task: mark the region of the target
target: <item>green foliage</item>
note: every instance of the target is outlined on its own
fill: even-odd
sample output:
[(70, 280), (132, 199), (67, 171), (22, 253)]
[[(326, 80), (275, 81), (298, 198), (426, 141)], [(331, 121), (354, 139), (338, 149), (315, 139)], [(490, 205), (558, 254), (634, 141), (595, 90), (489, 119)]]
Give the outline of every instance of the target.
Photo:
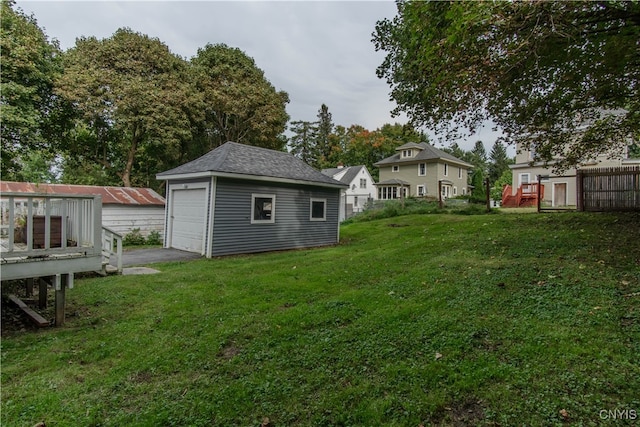
[(146, 245), (162, 245), (163, 242), (160, 234), (157, 230), (153, 230), (148, 233), (146, 240)]
[(198, 49), (197, 55), (191, 60), (195, 72), (198, 91), (203, 94), (205, 103), (202, 107), (205, 117), (197, 137), (208, 147), (204, 152), (230, 141), (279, 150), (284, 150), (286, 141), (278, 136), (285, 131), (289, 117), (286, 111), (286, 104), (290, 101), (287, 92), (276, 90), (253, 59), (237, 48), (231, 48), (224, 44), (207, 44), (204, 48)]
[(513, 160), (508, 158), (506, 149), (502, 143), (498, 139), (493, 146), (489, 158), (490, 161), (488, 165), (488, 176), (491, 183), (496, 182), (507, 170), (510, 173), (509, 165), (513, 163)]
[(506, 141), (534, 151), (538, 160), (562, 159), (554, 168), (563, 169), (585, 160), (623, 148), (621, 142), (638, 139), (640, 128), (640, 95), (637, 41), (640, 36), (640, 2), (598, 2), (565, 1), (561, 2), (466, 2), (408, 1), (398, 3), (398, 16), (378, 21), (373, 37), (376, 50), (386, 52), (386, 57), (377, 70), (378, 76), (385, 79), (391, 88), (391, 97), (398, 103), (394, 113), (406, 113), (414, 123), (442, 132), (448, 132), (451, 139), (474, 130), (489, 118), (504, 131)]
[(66, 327), (11, 333), (3, 322), (1, 425), (32, 425), (42, 420), (55, 426), (103, 425), (257, 426), (267, 417), (274, 426), (358, 425), (363, 426), (473, 425), (600, 425), (599, 410), (615, 408), (628, 409), (640, 407), (640, 319), (634, 294), (640, 290), (638, 233), (640, 220), (637, 214), (555, 214), (412, 215), (343, 226), (340, 244), (333, 247), (160, 264), (156, 275), (77, 278), (67, 297)]
[(53, 80), (61, 71), (59, 63), (59, 50), (56, 42), (50, 42), (34, 17), (26, 15), (10, 0), (1, 0), (0, 56), (2, 60), (2, 69), (0, 87), (0, 132), (2, 136), (2, 156), (1, 160), (2, 180), (25, 180), (38, 179), (38, 175), (46, 174), (46, 170), (34, 171), (35, 159), (47, 161), (56, 153), (57, 146), (51, 143), (62, 138), (67, 121), (64, 117), (65, 108), (61, 102), (53, 96)]
[(191, 119), (201, 106), (202, 98), (191, 83), (186, 62), (172, 53), (161, 41), (127, 29), (118, 29), (111, 38), (99, 40), (94, 37), (82, 37), (77, 40), (75, 47), (64, 53), (65, 72), (56, 82), (56, 90), (59, 95), (75, 105), (83, 117), (77, 136), (82, 139), (72, 141), (66, 151), (74, 161), (96, 164), (115, 170), (124, 186), (145, 185), (159, 172), (173, 164), (178, 156), (182, 142), (191, 138)]
[(483, 174), (482, 170), (474, 169), (472, 176), (471, 183), (473, 186), (470, 196), (470, 201), (477, 203), (486, 203), (486, 198), (485, 177)]
[(512, 185), (512, 173), (510, 169), (506, 169), (503, 173), (493, 184), (491, 191), (491, 197), (493, 200), (502, 201), (502, 193), (505, 185)]
[(376, 201), (373, 205), (368, 207), (365, 211), (345, 221), (343, 224), (365, 222), (388, 218), (410, 215), (439, 214), (446, 213), (450, 214), (469, 215), (486, 214), (486, 208), (473, 204), (468, 204), (465, 199), (448, 199), (442, 208), (439, 207), (439, 202), (427, 199), (411, 198), (403, 200)]
[(128, 246), (136, 246), (145, 245), (146, 243), (145, 237), (141, 233), (140, 228), (134, 228), (128, 233), (123, 237), (123, 245)]

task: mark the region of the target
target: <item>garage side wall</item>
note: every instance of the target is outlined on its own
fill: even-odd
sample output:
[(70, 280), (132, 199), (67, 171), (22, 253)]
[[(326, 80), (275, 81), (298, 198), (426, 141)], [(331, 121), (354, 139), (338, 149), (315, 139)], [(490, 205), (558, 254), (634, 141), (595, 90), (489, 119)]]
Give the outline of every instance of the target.
[[(340, 189), (288, 184), (272, 184), (259, 181), (250, 181), (218, 178), (215, 193), (215, 213), (213, 227), (212, 255), (216, 256), (320, 246), (336, 244), (338, 240)], [(251, 214), (252, 194), (275, 194), (275, 223), (251, 224)], [(310, 221), (310, 199), (326, 199), (326, 221)]]

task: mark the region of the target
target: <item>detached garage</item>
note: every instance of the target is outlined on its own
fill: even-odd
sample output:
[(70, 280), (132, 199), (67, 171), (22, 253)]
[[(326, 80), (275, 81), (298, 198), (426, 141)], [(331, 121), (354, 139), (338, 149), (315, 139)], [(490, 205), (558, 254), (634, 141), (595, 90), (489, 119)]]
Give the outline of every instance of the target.
[(290, 154), (232, 142), (228, 142), (199, 158), (176, 168), (158, 174), (157, 179), (167, 181), (165, 233), (165, 246), (201, 254), (207, 257), (319, 246), (335, 244), (339, 239), (339, 217), (341, 193), (347, 186), (321, 173)]

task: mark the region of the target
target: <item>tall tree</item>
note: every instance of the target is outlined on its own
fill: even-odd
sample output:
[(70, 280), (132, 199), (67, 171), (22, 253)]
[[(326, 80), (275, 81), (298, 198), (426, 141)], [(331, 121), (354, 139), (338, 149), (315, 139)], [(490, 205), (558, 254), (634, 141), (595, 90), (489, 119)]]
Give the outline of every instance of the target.
[(496, 182), (503, 174), (505, 171), (509, 171), (509, 165), (511, 162), (507, 154), (505, 146), (497, 139), (494, 144), (490, 153), (489, 157), (488, 172), (488, 176), (491, 182), (492, 183)]
[[(50, 41), (33, 16), (25, 15), (12, 0), (1, 0), (0, 55), (2, 59), (2, 70), (0, 84), (0, 128), (2, 143), (1, 170), (3, 180), (13, 180), (54, 179), (46, 169), (53, 160), (57, 151), (54, 143), (63, 137), (68, 122), (66, 114), (67, 110), (53, 92), (53, 83), (55, 76), (61, 72), (57, 42)], [(25, 175), (25, 171), (33, 169), (35, 158), (43, 170), (38, 173)], [(29, 162), (29, 168), (23, 167)]]
[(286, 111), (286, 105), (289, 101), (289, 95), (283, 91), (277, 91), (264, 75), (263, 71), (257, 67), (254, 60), (239, 49), (229, 47), (224, 44), (208, 44), (203, 48), (199, 49), (196, 56), (192, 60), (197, 76), (197, 85), (205, 100), (205, 122), (199, 137), (204, 140), (208, 149), (214, 148), (226, 142), (231, 141), (273, 149), (283, 150), (287, 141), (279, 136), (285, 131), (289, 117)]
[(318, 153), (317, 164), (315, 166), (320, 169), (331, 166), (330, 159), (332, 156), (332, 147), (331, 145), (332, 141), (330, 137), (333, 131), (334, 127), (332, 120), (332, 116), (325, 104), (322, 104), (319, 110), (318, 109), (317, 119), (316, 148)]
[(290, 129), (293, 134), (289, 140), (289, 149), (291, 153), (309, 165), (315, 164), (317, 162), (318, 154), (316, 148), (317, 122), (297, 121), (293, 121), (291, 125)]
[(522, 144), (525, 149), (532, 147), (540, 161), (560, 157), (555, 169), (562, 169), (598, 155), (623, 147), (626, 140), (637, 141), (640, 134), (640, 75), (638, 41), (640, 37), (640, 1), (489, 2), (401, 1), (397, 3), (398, 16), (378, 21), (373, 37), (376, 50), (388, 53), (377, 71), (378, 76), (385, 79), (392, 88), (391, 96), (398, 103), (394, 113), (406, 112), (416, 124), (455, 134), (460, 130), (472, 131), (491, 118), (505, 132), (505, 142)]
[[(170, 52), (167, 46), (157, 39), (126, 29), (119, 29), (109, 39), (99, 40), (94, 37), (84, 37), (77, 40), (76, 46), (65, 53), (65, 73), (56, 81), (57, 93), (74, 104), (82, 116), (81, 137), (68, 146), (69, 157), (74, 163), (83, 158), (83, 164), (99, 164), (102, 168), (114, 170), (125, 186), (149, 184), (153, 175), (176, 162), (183, 141), (191, 138), (192, 119), (202, 107), (201, 98), (190, 82), (189, 70), (186, 61)], [(73, 173), (65, 167), (65, 174)]]

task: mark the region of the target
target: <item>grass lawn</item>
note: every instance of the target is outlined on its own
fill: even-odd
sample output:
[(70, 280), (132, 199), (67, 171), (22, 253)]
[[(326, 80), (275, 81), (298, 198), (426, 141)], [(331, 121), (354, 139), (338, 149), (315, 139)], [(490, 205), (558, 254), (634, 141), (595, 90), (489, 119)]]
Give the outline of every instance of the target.
[[(67, 324), (63, 327), (2, 336), (2, 426), (31, 426), (43, 420), (49, 426), (258, 426), (268, 418), (270, 426), (569, 425), (627, 425), (640, 419), (640, 216), (636, 214), (556, 214), (412, 215), (343, 225), (340, 245), (334, 247), (156, 265), (163, 274), (79, 279), (68, 293)], [(618, 414), (627, 420), (611, 419)]]

